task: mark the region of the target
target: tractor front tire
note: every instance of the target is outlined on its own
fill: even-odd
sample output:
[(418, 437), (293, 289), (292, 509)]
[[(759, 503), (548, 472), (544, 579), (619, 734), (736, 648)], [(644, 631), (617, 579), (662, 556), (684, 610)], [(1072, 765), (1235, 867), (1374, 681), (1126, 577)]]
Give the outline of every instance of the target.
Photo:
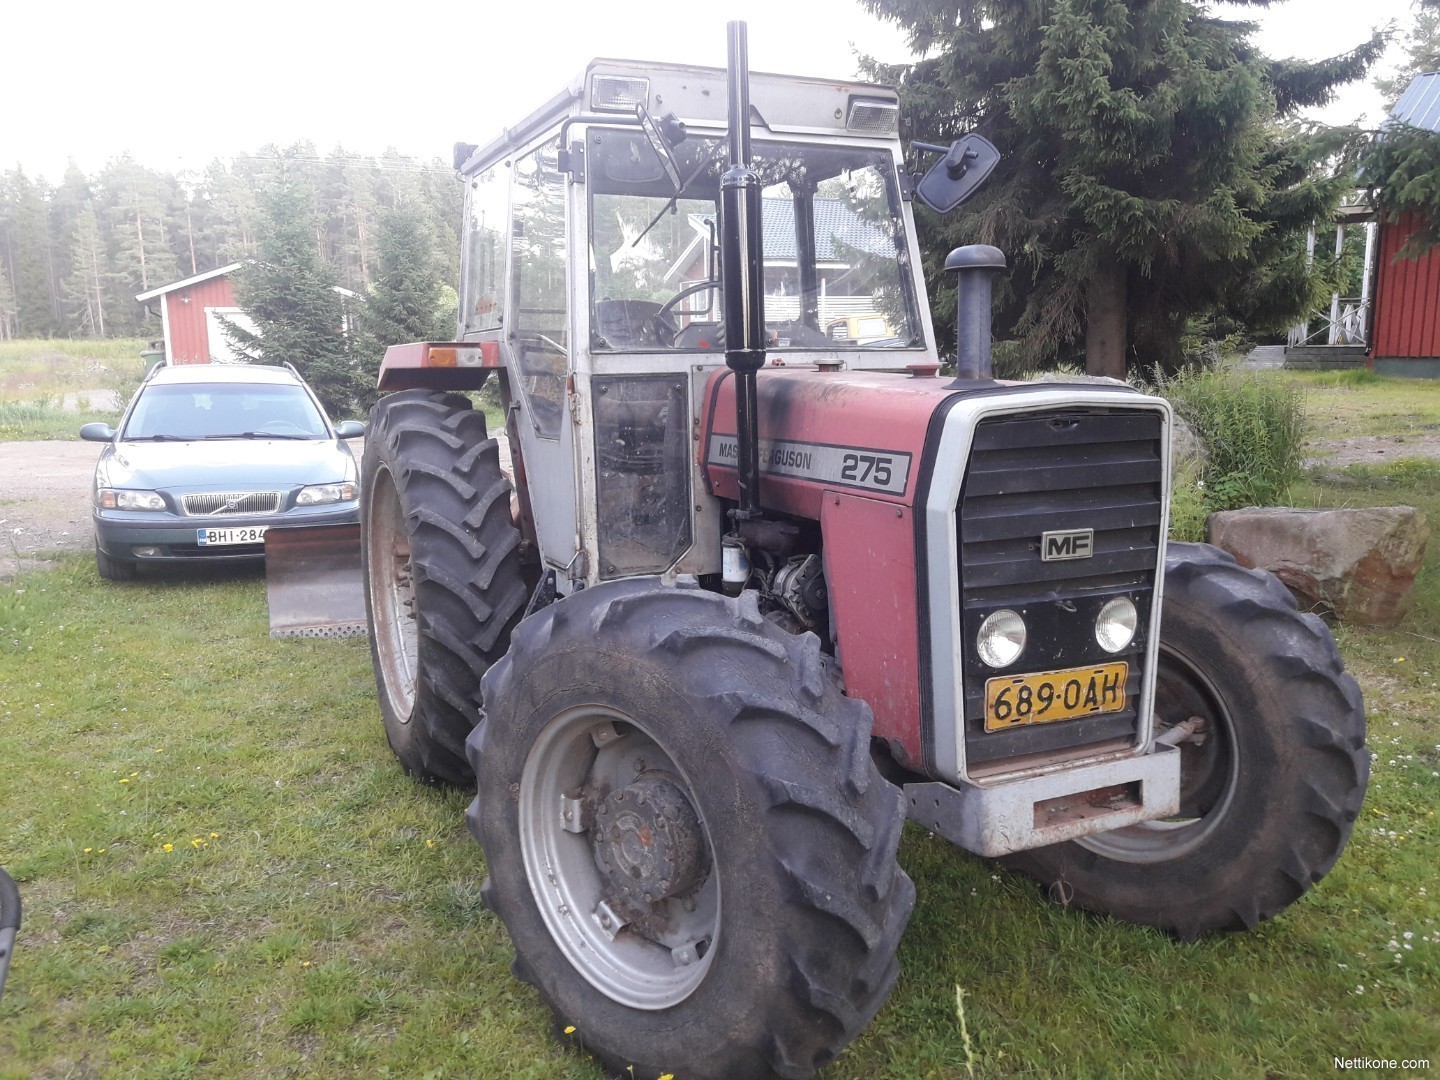
[(1344, 667), (1328, 628), (1314, 615), (1300, 613), (1286, 588), (1269, 573), (1242, 568), (1227, 553), (1207, 545), (1174, 543), (1167, 558), (1155, 710), (1158, 733), (1196, 716), (1204, 722), (1198, 737), (1181, 742), (1181, 804), (1178, 816), (1008, 856), (1004, 863), (1037, 879), (1054, 899), (1135, 923), (1155, 926), (1188, 940), (1208, 932), (1248, 929), (1292, 904), (1333, 867), (1351, 834), (1365, 794), (1370, 765), (1360, 689)]
[(791, 636), (760, 615), (753, 593), (734, 598), (632, 578), (583, 590), (544, 609), (518, 626), (510, 651), (484, 679), (485, 715), (467, 743), (479, 786), (466, 818), (488, 861), (485, 903), (503, 920), (516, 950), (515, 974), (538, 988), (568, 1041), (594, 1054), (616, 1075), (649, 1079), (668, 1073), (696, 1080), (808, 1076), (835, 1056), (865, 1026), (886, 999), (898, 975), (897, 944), (914, 903), (914, 887), (895, 860), (904, 820), (903, 797), (877, 771), (869, 755), (870, 709), (843, 696), (829, 674), (814, 635)]
[(372, 411), (362, 463), (362, 559), (372, 658), (383, 721), (390, 746), (401, 763), (418, 781), (465, 786), (474, 779), (464, 752), (465, 739), (478, 717), (480, 676), (503, 653), (528, 596), (519, 561), (520, 536), (510, 517), (510, 486), (500, 470), (497, 443), (487, 435), (485, 418), (464, 396), (412, 389), (385, 397)]

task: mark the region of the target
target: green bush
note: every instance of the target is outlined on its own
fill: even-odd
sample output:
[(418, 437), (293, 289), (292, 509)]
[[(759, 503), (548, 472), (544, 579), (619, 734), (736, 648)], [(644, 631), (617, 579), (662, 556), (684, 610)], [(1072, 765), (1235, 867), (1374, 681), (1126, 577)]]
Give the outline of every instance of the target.
[(1304, 454), (1307, 424), (1302, 390), (1264, 373), (1243, 373), (1221, 370), (1192, 370), (1161, 380), (1159, 389), (1198, 433), (1210, 451), (1210, 462), (1201, 479), (1201, 493), (1206, 513), (1243, 507), (1277, 505), (1287, 498), (1289, 487), (1300, 477)]

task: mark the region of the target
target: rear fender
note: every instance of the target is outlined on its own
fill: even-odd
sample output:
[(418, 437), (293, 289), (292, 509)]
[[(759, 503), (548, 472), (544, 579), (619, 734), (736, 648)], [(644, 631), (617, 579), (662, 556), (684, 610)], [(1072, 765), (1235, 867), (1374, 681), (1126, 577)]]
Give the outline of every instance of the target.
[(471, 391), (480, 389), (492, 371), (503, 368), (504, 364), (498, 340), (474, 342), (424, 342), (390, 346), (386, 351), (379, 374), (378, 388), (384, 392), (411, 389), (429, 389), (447, 391)]

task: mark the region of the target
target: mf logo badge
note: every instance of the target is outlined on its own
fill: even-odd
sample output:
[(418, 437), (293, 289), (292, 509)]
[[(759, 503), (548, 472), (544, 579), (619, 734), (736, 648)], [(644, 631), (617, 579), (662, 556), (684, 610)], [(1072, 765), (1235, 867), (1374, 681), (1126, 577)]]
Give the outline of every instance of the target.
[(1094, 529), (1089, 529), (1044, 532), (1041, 538), (1041, 561), (1056, 561), (1087, 558), (1093, 556)]

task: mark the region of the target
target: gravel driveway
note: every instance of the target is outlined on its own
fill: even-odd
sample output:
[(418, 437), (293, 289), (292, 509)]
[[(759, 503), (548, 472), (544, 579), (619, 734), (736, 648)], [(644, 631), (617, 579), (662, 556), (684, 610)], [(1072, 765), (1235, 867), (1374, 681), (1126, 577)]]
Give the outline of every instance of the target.
[(58, 550), (91, 550), (93, 543), (89, 507), (90, 489), (96, 461), (102, 448), (100, 444), (71, 441), (37, 441), (29, 442), (0, 442), (0, 579), (9, 578), (19, 570), (44, 563), (37, 555)]

